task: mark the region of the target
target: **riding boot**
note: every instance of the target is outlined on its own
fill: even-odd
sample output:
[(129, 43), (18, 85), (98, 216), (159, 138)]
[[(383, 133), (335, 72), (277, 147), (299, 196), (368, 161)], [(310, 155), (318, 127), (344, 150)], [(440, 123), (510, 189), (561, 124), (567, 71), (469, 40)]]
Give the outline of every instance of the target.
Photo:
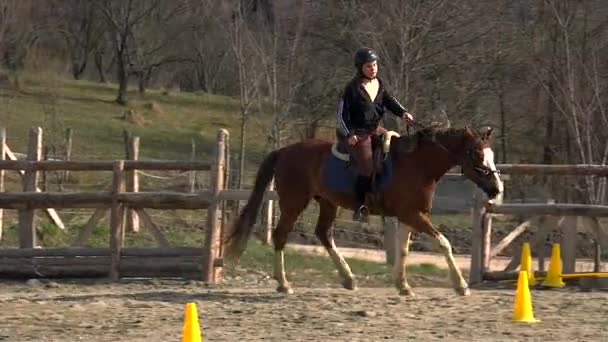
[(368, 222), (368, 218), (369, 212), (368, 208), (365, 202), (366, 194), (369, 190), (370, 184), (370, 177), (359, 175), (355, 183), (355, 201), (353, 211), (353, 220), (358, 221), (364, 222)]

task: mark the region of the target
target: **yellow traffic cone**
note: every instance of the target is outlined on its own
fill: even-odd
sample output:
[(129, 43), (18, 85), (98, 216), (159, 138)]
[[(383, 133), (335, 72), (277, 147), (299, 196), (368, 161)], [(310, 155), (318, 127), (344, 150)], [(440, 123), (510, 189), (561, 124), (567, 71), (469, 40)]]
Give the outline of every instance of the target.
[(563, 287), (566, 285), (562, 280), (562, 264), (560, 248), (560, 243), (554, 243), (552, 247), (552, 252), (547, 274), (544, 281), (543, 281), (542, 285), (548, 287)]
[(520, 271), (519, 273), (517, 286), (514, 304), (513, 317), (513, 321), (517, 322), (532, 323), (541, 321), (534, 318), (533, 310), (531, 300), (531, 296), (528, 281), (528, 276), (526, 271)]
[(196, 304), (192, 302), (186, 304), (183, 328), (182, 342), (203, 342), (199, 324), (197, 311)]
[(529, 242), (524, 242), (522, 248), (520, 264), (520, 271), (526, 271), (528, 276), (528, 285), (535, 285), (536, 283), (534, 275), (534, 272), (532, 268), (532, 262), (531, 251)]

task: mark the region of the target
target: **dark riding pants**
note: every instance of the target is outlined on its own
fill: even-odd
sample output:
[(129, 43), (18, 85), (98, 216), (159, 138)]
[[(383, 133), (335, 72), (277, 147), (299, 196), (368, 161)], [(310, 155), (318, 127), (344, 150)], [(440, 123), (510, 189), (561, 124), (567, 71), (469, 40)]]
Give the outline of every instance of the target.
[(372, 136), (384, 134), (387, 130), (382, 127), (378, 127), (374, 130), (355, 131), (355, 135), (360, 139), (354, 146), (349, 146), (347, 141), (344, 142), (350, 155), (354, 160), (359, 175), (368, 177), (372, 176), (373, 171), (372, 140)]

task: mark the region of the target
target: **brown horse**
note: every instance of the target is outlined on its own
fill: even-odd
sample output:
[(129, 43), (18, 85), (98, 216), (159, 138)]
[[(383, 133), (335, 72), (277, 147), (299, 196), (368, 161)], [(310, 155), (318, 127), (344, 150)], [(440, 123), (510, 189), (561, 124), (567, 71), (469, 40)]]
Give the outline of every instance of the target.
[[(428, 234), (437, 240), (445, 256), (454, 289), (461, 295), (469, 295), (469, 289), (454, 261), (450, 241), (432, 225), (429, 213), (437, 181), (449, 170), (459, 164), (464, 175), (484, 191), (489, 198), (495, 198), (503, 189), (493, 159), (493, 153), (489, 141), (492, 131), (491, 127), (477, 131), (467, 127), (459, 129), (449, 128), (424, 128), (409, 136), (392, 138), (388, 157), (392, 158), (392, 181), (369, 207), (371, 215), (395, 216), (402, 223), (399, 238), (399, 255), (393, 273), (395, 284), (401, 295), (414, 295), (406, 279), (406, 258), (409, 252), (410, 235), (412, 231)], [(349, 266), (337, 250), (333, 238), (333, 226), (338, 207), (352, 209), (353, 199), (351, 194), (331, 192), (324, 183), (322, 175), (325, 162), (331, 154), (332, 142), (310, 139), (269, 152), (259, 168), (253, 190), (246, 205), (226, 238), (225, 258), (237, 260), (244, 252), (268, 185), (274, 176), (276, 189), (279, 198), (280, 218), (272, 236), (275, 250), (274, 275), (279, 284), (277, 292), (293, 293), (284, 271), (284, 249), (288, 235), (294, 229), (294, 223), (313, 198), (318, 202), (320, 210), (315, 233), (333, 260), (342, 278), (342, 285), (348, 289), (356, 289), (354, 276)]]

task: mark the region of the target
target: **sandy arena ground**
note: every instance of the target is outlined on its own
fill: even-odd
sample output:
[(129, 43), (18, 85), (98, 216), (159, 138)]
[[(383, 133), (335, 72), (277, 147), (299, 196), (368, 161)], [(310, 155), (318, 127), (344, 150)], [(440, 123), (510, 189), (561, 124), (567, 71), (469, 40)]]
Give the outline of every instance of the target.
[(382, 341), (434, 341), (608, 341), (608, 292), (583, 292), (573, 289), (550, 291), (533, 290), (532, 294), (535, 316), (543, 321), (535, 324), (512, 323), (511, 319), (514, 291), (510, 289), (476, 289), (469, 298), (456, 296), (449, 288), (421, 286), (415, 288), (417, 296), (413, 298), (398, 297), (392, 288), (361, 288), (356, 291), (347, 291), (334, 284), (294, 283), (295, 294), (287, 297), (274, 292), (275, 281), (262, 274), (246, 274), (210, 288), (199, 281), (178, 280), (126, 280), (117, 285), (104, 281), (54, 281), (2, 282), (0, 298), (0, 341), (180, 341), (184, 304), (190, 301), (196, 302), (205, 341)]

